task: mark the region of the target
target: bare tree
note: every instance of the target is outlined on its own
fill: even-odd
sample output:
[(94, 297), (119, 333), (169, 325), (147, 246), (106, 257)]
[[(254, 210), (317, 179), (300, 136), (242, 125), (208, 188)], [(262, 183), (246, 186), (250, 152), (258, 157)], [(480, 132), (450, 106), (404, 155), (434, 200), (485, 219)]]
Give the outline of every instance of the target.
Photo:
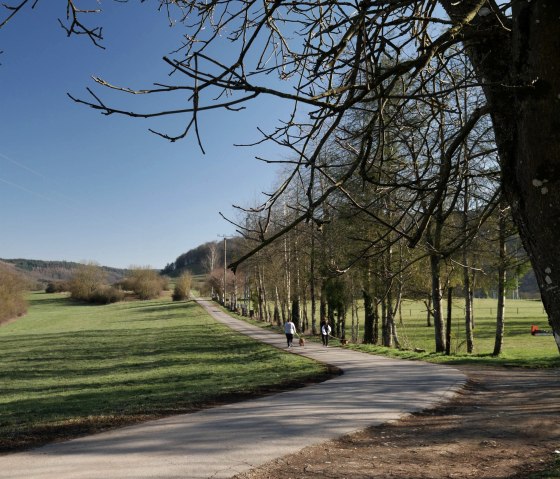
[[(206, 256), (203, 260), (203, 266), (208, 274), (211, 274), (214, 270), (216, 266), (218, 257), (218, 247), (216, 243), (210, 243), (208, 247), (208, 252)], [(214, 287), (211, 283), (211, 296), (214, 300), (215, 296)]]

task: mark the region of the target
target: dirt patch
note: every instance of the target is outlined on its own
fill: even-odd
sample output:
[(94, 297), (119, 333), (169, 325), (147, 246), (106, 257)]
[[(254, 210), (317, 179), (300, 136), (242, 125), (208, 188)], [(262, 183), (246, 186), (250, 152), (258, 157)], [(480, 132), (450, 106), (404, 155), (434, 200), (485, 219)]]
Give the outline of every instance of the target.
[(541, 470), (553, 463), (560, 454), (560, 379), (558, 370), (537, 370), (458, 366), (470, 377), (466, 387), (451, 401), (436, 409), (408, 416), (396, 422), (372, 428), (315, 446), (305, 448), (297, 454), (287, 456), (235, 477), (239, 479), (302, 479), (306, 478), (341, 479), (391, 478), (408, 479), (449, 478), (526, 478), (528, 473)]

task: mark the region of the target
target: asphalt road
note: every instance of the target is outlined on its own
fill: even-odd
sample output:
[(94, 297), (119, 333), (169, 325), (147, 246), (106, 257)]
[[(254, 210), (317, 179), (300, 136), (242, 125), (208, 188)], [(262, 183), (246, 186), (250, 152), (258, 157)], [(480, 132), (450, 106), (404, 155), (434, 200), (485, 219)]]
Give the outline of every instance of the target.
[[(325, 348), (318, 344), (308, 344), (303, 348), (296, 345), (290, 351), (342, 368), (344, 374), (326, 382), (287, 392), (183, 415), (175, 416), (35, 449), (30, 451), (0, 456), (0, 478), (19, 479), (177, 478), (186, 479), (209, 478), (226, 478), (301, 449), (351, 432), (399, 418), (407, 414), (429, 408), (450, 398), (466, 382), (466, 377), (458, 370), (445, 366), (373, 356), (337, 347)], [(243, 333), (279, 348), (286, 348), (285, 337), (247, 324), (220, 311), (211, 301), (199, 300), (200, 304), (218, 320)]]

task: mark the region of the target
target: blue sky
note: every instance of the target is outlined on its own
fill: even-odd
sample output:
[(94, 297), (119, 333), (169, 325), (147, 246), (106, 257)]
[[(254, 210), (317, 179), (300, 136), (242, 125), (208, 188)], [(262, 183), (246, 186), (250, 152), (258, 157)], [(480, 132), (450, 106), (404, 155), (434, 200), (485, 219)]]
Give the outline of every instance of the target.
[[(67, 38), (57, 21), (65, 12), (62, 1), (57, 8), (45, 0), (33, 11), (24, 11), (0, 31), (0, 114), (0, 258), (27, 258), (48, 260), (91, 261), (113, 267), (146, 266), (160, 268), (188, 250), (204, 242), (219, 239), (218, 234), (233, 234), (235, 229), (218, 215), (236, 217), (232, 204), (251, 205), (262, 199), (260, 192), (270, 190), (277, 174), (275, 168), (258, 161), (255, 156), (280, 157), (281, 153), (267, 146), (256, 149), (234, 148), (233, 143), (247, 143), (258, 139), (257, 125), (272, 126), (282, 116), (281, 106), (272, 101), (256, 103), (243, 113), (213, 112), (202, 116), (200, 125), (206, 154), (201, 154), (194, 137), (175, 143), (170, 143), (148, 132), (149, 127), (176, 134), (181, 131), (187, 118), (172, 117), (155, 121), (103, 115), (71, 101), (65, 93), (86, 98), (86, 87), (95, 87), (91, 75), (99, 76), (112, 83), (135, 88), (144, 88), (156, 81), (167, 81), (168, 68), (160, 59), (176, 47), (184, 30), (180, 27), (169, 28), (165, 17), (155, 11), (153, 2), (139, 5), (102, 1), (104, 12), (96, 21), (103, 26), (106, 50), (97, 49), (84, 37)], [(97, 89), (104, 98), (112, 99), (115, 105), (146, 111), (165, 104), (183, 108), (182, 98), (175, 98), (173, 104), (164, 98), (128, 97)]]

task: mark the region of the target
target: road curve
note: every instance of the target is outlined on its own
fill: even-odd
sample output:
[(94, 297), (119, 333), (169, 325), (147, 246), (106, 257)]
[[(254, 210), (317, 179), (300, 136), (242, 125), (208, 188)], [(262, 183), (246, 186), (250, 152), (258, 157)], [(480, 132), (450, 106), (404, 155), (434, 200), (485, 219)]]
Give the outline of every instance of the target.
[[(357, 352), (342, 348), (324, 348), (320, 345), (308, 343), (305, 348), (296, 346), (290, 351), (342, 368), (344, 374), (326, 382), (287, 392), (183, 415), (175, 416), (18, 453), (0, 456), (0, 479), (120, 479), (163, 478), (167, 479), (228, 478), (274, 459), (297, 451), (306, 446), (319, 443), (351, 432), (399, 418), (407, 414), (429, 408), (450, 398), (467, 380), (460, 371), (449, 367), (420, 362), (396, 360)], [(229, 316), (209, 301), (199, 300), (199, 304), (218, 320), (242, 333), (279, 348), (285, 348), (285, 336), (265, 331)]]

